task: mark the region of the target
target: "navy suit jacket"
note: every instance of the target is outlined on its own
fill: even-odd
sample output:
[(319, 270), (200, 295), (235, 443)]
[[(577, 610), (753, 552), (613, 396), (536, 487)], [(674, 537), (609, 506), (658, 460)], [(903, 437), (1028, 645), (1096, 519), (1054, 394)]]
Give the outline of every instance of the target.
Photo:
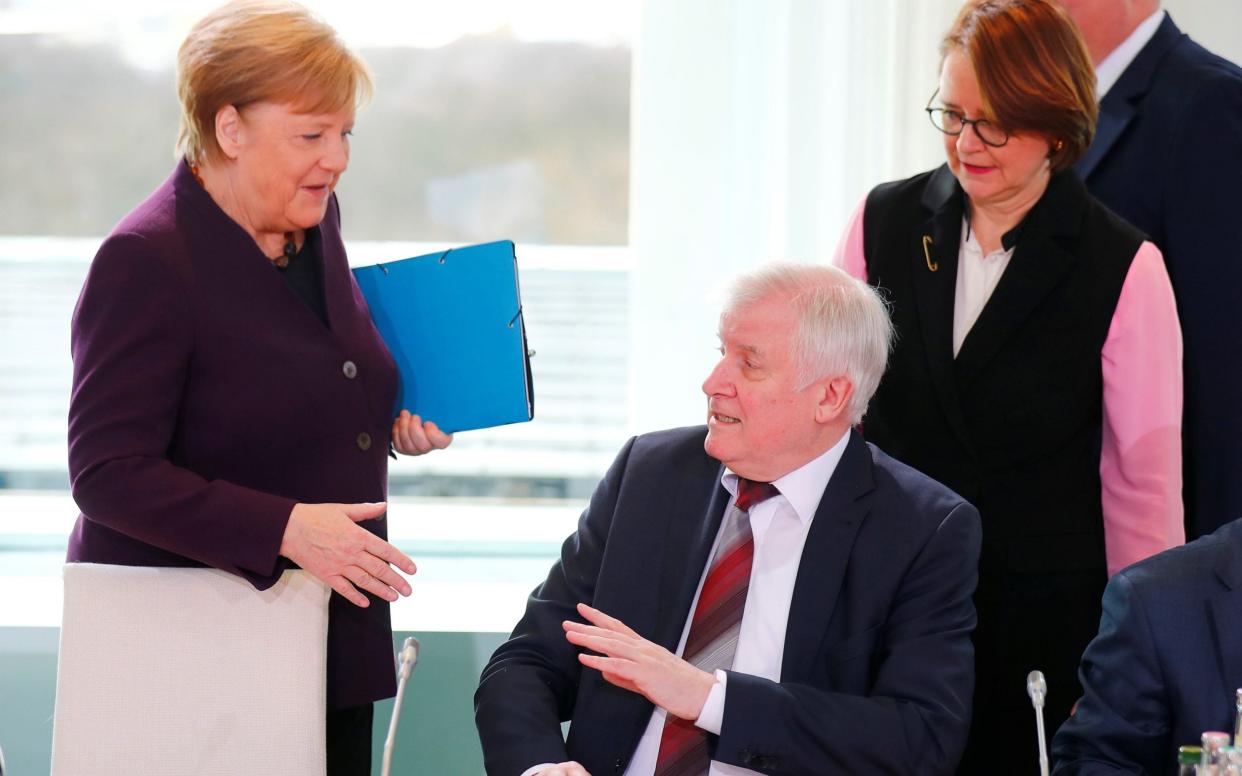
[[(347, 264), (334, 198), (319, 229), (328, 327), (280, 277), (251, 237), (216, 205), (182, 162), (168, 180), (119, 224), (100, 247), (90, 269), (71, 323), (74, 370), (69, 416), (69, 467), (73, 496), (82, 512), (69, 541), (69, 561), (151, 566), (211, 566), (242, 575), (259, 588), (271, 587), (288, 564), (277, 555), (290, 512), (296, 502), (374, 502), (386, 499), (388, 443), (397, 383), (395, 364), (375, 329)], [(388, 603), (374, 596), (366, 610), (331, 595), (328, 644), (328, 706), (355, 706), (391, 695), (395, 688)], [(386, 524), (378, 520), (360, 524), (383, 538)]]
[[(791, 602), (780, 683), (730, 672), (721, 734), (709, 737), (714, 759), (772, 774), (843, 773), (952, 773), (966, 740), (973, 683), (973, 656), (970, 634), (976, 620), (972, 601), (981, 528), (976, 510), (948, 489), (889, 457), (853, 433), (823, 496), (806, 540)], [(476, 696), (476, 718), (489, 774), (513, 776), (538, 763), (578, 760), (595, 776), (623, 773), (654, 708), (645, 698), (607, 683), (599, 672), (581, 667), (576, 648), (564, 639), (561, 621), (578, 617), (573, 606), (582, 600), (622, 620), (644, 637), (675, 651), (729, 496), (721, 484), (722, 465), (704, 452), (705, 427), (656, 432), (630, 440), (607, 473), (545, 582), (532, 593), (524, 618), (484, 669)], [(560, 722), (572, 719), (568, 740), (562, 740)]]
[(1242, 191), (1242, 69), (1190, 41), (1167, 16), (1151, 39), (1102, 100), (1095, 140), (1076, 168), (1092, 194), (1148, 235), (1163, 253), (1177, 299), (1184, 338), (1184, 495), (1188, 539), (1209, 533), (1242, 513), (1242, 334), (1242, 214), (1238, 204)]
[(1232, 731), (1235, 717), (1235, 689), (1242, 688), (1242, 521), (1234, 521), (1213, 534), (1128, 567), (1113, 577), (1105, 591), (1100, 632), (1084, 653), (1080, 676), (1085, 692), (1076, 712), (1059, 730), (1052, 744), (1057, 776), (1104, 774), (1176, 774), (1176, 747), (1199, 743), (1201, 733), (1208, 730)]

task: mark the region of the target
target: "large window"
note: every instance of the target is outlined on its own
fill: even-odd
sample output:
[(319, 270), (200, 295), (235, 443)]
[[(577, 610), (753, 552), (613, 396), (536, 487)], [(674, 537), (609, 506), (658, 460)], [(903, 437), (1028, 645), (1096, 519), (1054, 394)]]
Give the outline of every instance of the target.
[[(376, 88), (374, 100), (359, 113), (350, 168), (338, 186), (346, 239), (355, 264), (499, 238), (517, 243), (528, 331), (535, 352), (536, 422), (522, 426), (462, 434), (449, 453), (393, 464), (394, 494), (565, 498), (585, 495), (626, 433), (630, 50), (635, 11), (632, 3), (509, 3), (476, 1), (450, 4), (307, 2), (338, 30), (372, 67)], [(68, 323), (89, 260), (103, 235), (170, 173), (178, 118), (173, 69), (176, 49), (192, 22), (217, 3), (194, 2), (179, 7), (133, 0), (102, 5), (84, 0), (0, 0), (0, 181), (0, 337), (0, 488), (65, 489), (65, 417), (69, 391)]]

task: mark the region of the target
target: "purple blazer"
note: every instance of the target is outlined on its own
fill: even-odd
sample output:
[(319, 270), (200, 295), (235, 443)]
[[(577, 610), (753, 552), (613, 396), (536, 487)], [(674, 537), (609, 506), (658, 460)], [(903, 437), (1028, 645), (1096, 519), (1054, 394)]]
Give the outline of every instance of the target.
[[(386, 500), (388, 444), (397, 385), (396, 368), (374, 326), (347, 264), (335, 197), (320, 225), (328, 328), (279, 276), (250, 236), (218, 207), (182, 161), (165, 183), (115, 227), (93, 260), (72, 320), (73, 387), (69, 413), (69, 467), (73, 496), (82, 513), (69, 541), (68, 561), (147, 566), (210, 566), (241, 575), (261, 590), (272, 585), (290, 563), (277, 554), (290, 511), (296, 502), (370, 502)], [(370, 608), (360, 610), (334, 593), (329, 606), (328, 708), (352, 707), (393, 695), (395, 689), (389, 605), (372, 596)], [(361, 525), (384, 539), (387, 530), (382, 518)]]

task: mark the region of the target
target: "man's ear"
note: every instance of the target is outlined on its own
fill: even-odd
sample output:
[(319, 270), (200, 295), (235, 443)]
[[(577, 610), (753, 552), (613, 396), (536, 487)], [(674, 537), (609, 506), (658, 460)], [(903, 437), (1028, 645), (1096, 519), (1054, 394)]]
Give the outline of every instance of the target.
[(215, 134), (218, 146), (225, 157), (231, 159), (236, 159), (240, 150), (241, 117), (235, 106), (230, 104), (218, 109), (215, 119)]
[(815, 415), (816, 421), (820, 423), (829, 423), (848, 417), (848, 405), (854, 391), (852, 381), (846, 376), (842, 375), (822, 380), (818, 383), (819, 389)]

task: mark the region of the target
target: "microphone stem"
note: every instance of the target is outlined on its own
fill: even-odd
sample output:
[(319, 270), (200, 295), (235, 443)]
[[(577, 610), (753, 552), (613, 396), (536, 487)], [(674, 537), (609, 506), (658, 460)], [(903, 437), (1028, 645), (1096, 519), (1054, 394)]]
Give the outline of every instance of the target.
[(404, 670), (398, 682), (397, 692), (394, 702), (393, 710), (383, 752), (381, 775), (389, 776), (393, 751), (395, 743), (397, 725), (409, 672)]
[(413, 669), (417, 662), (419, 646), (417, 639), (408, 636), (402, 648), (397, 688), (390, 724), (383, 751), (381, 772), (382, 776), (389, 776), (393, 751), (395, 744), (398, 722), (406, 686)]
[(1049, 764), (1047, 752), (1043, 710), (1042, 706), (1036, 706), (1037, 735), (1038, 739), (1040, 772), (1041, 776), (1049, 776)]

